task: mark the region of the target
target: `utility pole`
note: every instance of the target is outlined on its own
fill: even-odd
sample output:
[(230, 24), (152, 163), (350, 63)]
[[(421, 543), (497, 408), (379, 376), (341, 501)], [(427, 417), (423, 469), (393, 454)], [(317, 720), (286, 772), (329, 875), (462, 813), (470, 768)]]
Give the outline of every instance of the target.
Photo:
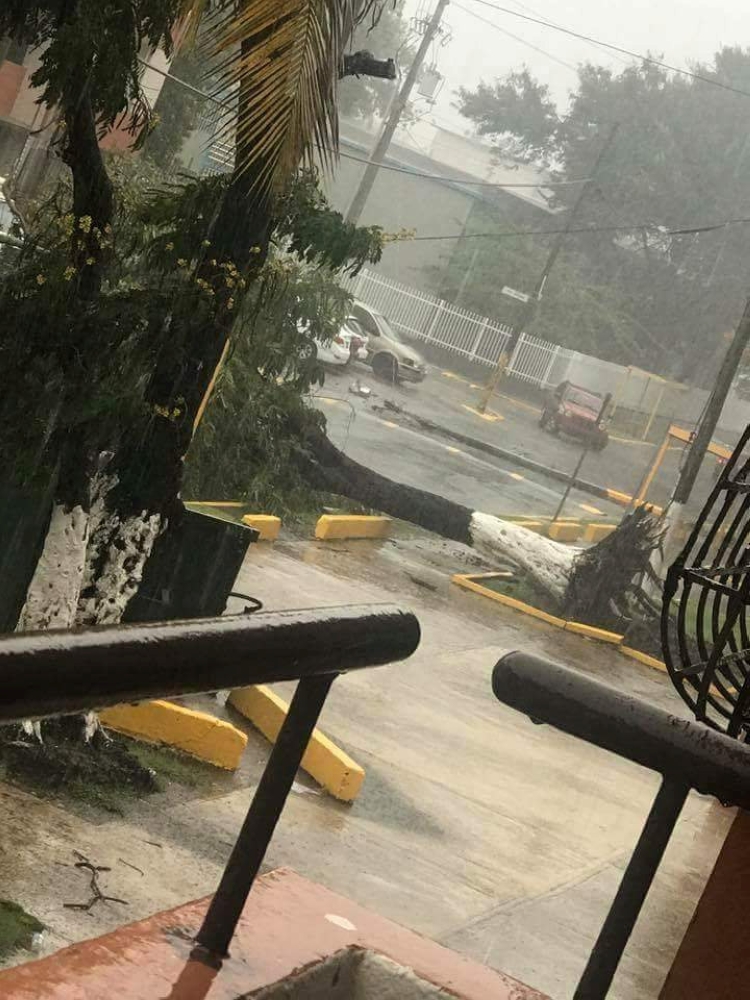
[(696, 432), (691, 443), (686, 460), (681, 470), (672, 497), (672, 504), (680, 509), (676, 512), (678, 516), (690, 496), (703, 460), (716, 428), (723, 408), (744, 352), (750, 340), (750, 298), (747, 299), (744, 311), (723, 361)]
[(391, 107), (388, 117), (346, 214), (346, 222), (357, 224), (372, 189), (380, 166), (384, 159), (418, 76), (429, 49), (431, 43), (439, 31), (442, 17), (450, 0), (438, 0), (435, 10), (428, 24), (418, 49), (401, 88)]
[(521, 335), (534, 319), (549, 276), (588, 192), (595, 182), (599, 170), (613, 142), (620, 123), (615, 123), (611, 127), (591, 171), (591, 175), (583, 186), (568, 216), (565, 226), (551, 247), (544, 267), (539, 277), (534, 291), (527, 301), (518, 322), (512, 328), (508, 343), (500, 356), (490, 379), (479, 401), (477, 408), (481, 414), (485, 412), (491, 398), (508, 366)]
[[(676, 542), (683, 520), (685, 507), (691, 495), (696, 479), (719, 420), (738, 367), (750, 339), (750, 298), (748, 298), (741, 318), (721, 366), (697, 429), (690, 445), (686, 459), (681, 469), (665, 515), (666, 529), (662, 543), (651, 559), (656, 580), (662, 576), (665, 568), (675, 557)], [(655, 583), (653, 589), (656, 597), (658, 593)]]

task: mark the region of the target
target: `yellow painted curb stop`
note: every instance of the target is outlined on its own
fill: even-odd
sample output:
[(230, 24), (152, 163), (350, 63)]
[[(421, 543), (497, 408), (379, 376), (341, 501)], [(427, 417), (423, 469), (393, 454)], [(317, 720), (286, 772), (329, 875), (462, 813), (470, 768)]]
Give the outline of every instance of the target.
[(576, 622), (566, 621), (564, 626), (566, 630), (599, 641), (616, 645), (620, 645), (624, 638), (622, 634), (617, 633), (582, 623)]
[(243, 516), (242, 521), (244, 524), (259, 531), (259, 541), (275, 541), (278, 537), (281, 526), (281, 521), (279, 517), (271, 515), (257, 514), (248, 513)]
[(480, 579), (496, 578), (505, 574), (488, 573), (475, 575), (459, 574), (452, 576), (452, 582), (466, 589), (487, 597), (506, 606), (557, 627), (565, 628), (565, 621), (539, 609), (509, 596), (498, 592), (484, 586), (476, 581)]
[(548, 534), (549, 538), (563, 543), (574, 542), (578, 540), (582, 534), (583, 528), (580, 522), (571, 522), (557, 521), (549, 525)]
[(214, 765), (229, 770), (236, 770), (247, 743), (247, 735), (228, 723), (204, 712), (195, 711), (178, 704), (158, 700), (131, 704), (124, 704), (104, 709), (99, 716), (102, 724), (121, 733), (153, 743), (167, 745)]
[(385, 516), (343, 515), (322, 515), (317, 522), (315, 532), (315, 539), (322, 540), (362, 539), (369, 538), (386, 538), (390, 533), (392, 519)]
[[(353, 801), (359, 794), (365, 777), (364, 770), (320, 731), (316, 727), (300, 764), (303, 769), (335, 798), (347, 802)], [(229, 696), (228, 703), (252, 723), (270, 742), (274, 743), (286, 718), (289, 705), (266, 685), (257, 685), (234, 690)]]
[(616, 529), (616, 525), (603, 523), (591, 523), (586, 526), (582, 536), (582, 541), (588, 543), (597, 543), (610, 535)]
[(516, 599), (488, 588), (477, 582), (482, 579), (502, 577), (508, 574), (502, 573), (486, 573), (482, 574), (456, 574), (451, 577), (451, 582), (463, 588), (479, 594), (505, 606), (551, 625), (584, 637), (590, 639), (614, 645), (621, 654), (642, 664), (662, 672), (667, 672), (666, 664), (651, 655), (624, 645), (624, 635), (581, 623), (566, 621)]

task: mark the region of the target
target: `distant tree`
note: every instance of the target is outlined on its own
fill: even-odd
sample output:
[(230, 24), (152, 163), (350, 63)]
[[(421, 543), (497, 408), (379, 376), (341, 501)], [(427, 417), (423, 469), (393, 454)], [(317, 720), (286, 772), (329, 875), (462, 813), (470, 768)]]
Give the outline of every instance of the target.
[(474, 122), (480, 135), (493, 137), (501, 145), (508, 144), (506, 151), (518, 153), (525, 159), (533, 160), (545, 156), (552, 146), (560, 123), (556, 107), (547, 87), (535, 80), (528, 69), (524, 67), (491, 84), (480, 82), (475, 92), (461, 87), (458, 92), (460, 112)]
[[(460, 92), (460, 108), (482, 134), (492, 137), (499, 152), (507, 149), (509, 135), (527, 155), (552, 165), (559, 178), (586, 179), (611, 123), (620, 123), (616, 140), (583, 204), (576, 225), (599, 229), (617, 226), (623, 230), (572, 235), (566, 243), (566, 257), (576, 257), (576, 267), (589, 286), (616, 289), (642, 332), (641, 346), (656, 369), (677, 377), (690, 377), (699, 382), (710, 379), (717, 338), (736, 324), (747, 289), (747, 262), (750, 257), (750, 225), (736, 224), (694, 233), (705, 224), (742, 216), (750, 195), (750, 99), (643, 63), (630, 65), (619, 73), (591, 64), (580, 66), (578, 86), (566, 115), (551, 115), (544, 87), (522, 74), (511, 74), (493, 85), (483, 84), (474, 92)], [(710, 64), (694, 66), (696, 73), (750, 92), (750, 50), (723, 48)], [(568, 209), (579, 188), (575, 185), (555, 189), (555, 205)], [(599, 353), (607, 354), (608, 341), (603, 335)], [(670, 236), (668, 230), (689, 230)]]

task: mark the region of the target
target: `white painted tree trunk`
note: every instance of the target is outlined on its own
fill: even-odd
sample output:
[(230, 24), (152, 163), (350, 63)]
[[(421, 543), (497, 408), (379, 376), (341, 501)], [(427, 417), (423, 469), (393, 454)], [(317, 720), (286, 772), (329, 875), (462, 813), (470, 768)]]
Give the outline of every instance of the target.
[(142, 511), (140, 515), (121, 520), (115, 512), (101, 521), (96, 541), (92, 540), (90, 558), (88, 562), (86, 583), (89, 596), (80, 602), (77, 619), (79, 625), (115, 625), (121, 621), (128, 603), (137, 590), (142, 578), (144, 568), (162, 527), (162, 516)]
[(471, 518), (470, 529), (474, 547), (491, 560), (509, 560), (529, 573), (539, 585), (552, 596), (560, 600), (564, 598), (570, 576), (578, 553), (575, 548), (543, 537), (518, 524), (479, 512), (474, 512)]
[(59, 628), (69, 628), (74, 624), (84, 570), (89, 528), (89, 514), (79, 505), (72, 508), (57, 504), (53, 509), (42, 553), (31, 581), (17, 627), (18, 632)]

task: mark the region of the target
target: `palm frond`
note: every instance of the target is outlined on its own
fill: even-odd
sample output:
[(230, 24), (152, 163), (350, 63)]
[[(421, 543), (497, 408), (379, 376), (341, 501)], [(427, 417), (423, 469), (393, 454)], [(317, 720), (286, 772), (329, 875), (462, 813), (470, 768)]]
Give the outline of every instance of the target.
[(220, 60), (219, 77), (222, 94), (236, 93), (237, 113), (224, 119), (221, 134), (233, 133), (236, 143), (236, 168), (241, 172), (251, 169), (258, 196), (278, 191), (302, 162), (310, 163), (316, 150), (325, 164), (330, 164), (338, 145), (338, 123), (336, 109), (338, 75), (345, 48), (356, 22), (373, 3), (360, 0), (241, 0), (206, 22), (206, 31)]

